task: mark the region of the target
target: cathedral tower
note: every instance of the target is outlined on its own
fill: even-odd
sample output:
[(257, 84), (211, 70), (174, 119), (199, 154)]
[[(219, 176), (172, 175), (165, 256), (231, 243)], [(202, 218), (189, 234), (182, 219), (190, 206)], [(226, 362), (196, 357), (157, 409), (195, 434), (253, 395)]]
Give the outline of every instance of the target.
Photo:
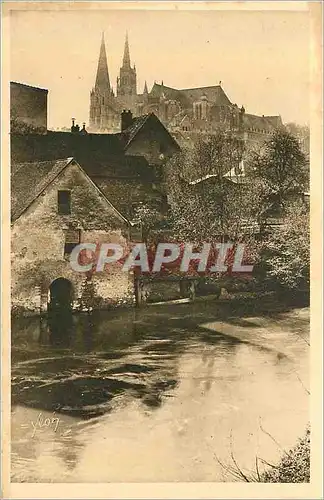
[(112, 132), (116, 128), (118, 128), (118, 123), (119, 115), (115, 110), (116, 103), (115, 102), (116, 99), (110, 84), (106, 52), (104, 36), (103, 33), (101, 42), (95, 85), (90, 94), (90, 113), (89, 126), (90, 130), (104, 132), (102, 131)]
[(95, 87), (96, 90), (102, 92), (102, 93), (110, 91), (110, 83), (108, 69), (106, 52), (104, 36), (103, 32), (101, 43), (98, 63)]
[(125, 42), (123, 59), (122, 66), (120, 69), (120, 75), (117, 79), (117, 94), (118, 100), (121, 106), (135, 112), (136, 101), (137, 95), (137, 83), (136, 70), (135, 65), (131, 68), (130, 57), (129, 45), (127, 32)]

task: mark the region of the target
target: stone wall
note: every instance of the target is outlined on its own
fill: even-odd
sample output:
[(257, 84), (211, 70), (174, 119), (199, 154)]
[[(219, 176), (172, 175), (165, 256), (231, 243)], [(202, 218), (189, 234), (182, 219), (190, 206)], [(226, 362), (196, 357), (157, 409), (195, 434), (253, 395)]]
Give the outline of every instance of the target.
[(151, 303), (164, 302), (186, 298), (193, 299), (195, 298), (195, 280), (176, 278), (162, 278), (150, 280), (138, 276), (135, 281), (137, 300), (137, 305), (143, 305)]

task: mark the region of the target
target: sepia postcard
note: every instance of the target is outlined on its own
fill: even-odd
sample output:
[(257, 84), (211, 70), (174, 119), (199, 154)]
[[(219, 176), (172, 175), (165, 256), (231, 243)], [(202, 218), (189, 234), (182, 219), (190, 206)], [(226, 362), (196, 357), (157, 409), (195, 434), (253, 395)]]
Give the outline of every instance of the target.
[(131, 2), (40, 2), (1, 2), (1, 52), (2, 320), (2, 498), (221, 499), (247, 498), (322, 499), (322, 387), (322, 218), (323, 143), (322, 138), (322, 1)]

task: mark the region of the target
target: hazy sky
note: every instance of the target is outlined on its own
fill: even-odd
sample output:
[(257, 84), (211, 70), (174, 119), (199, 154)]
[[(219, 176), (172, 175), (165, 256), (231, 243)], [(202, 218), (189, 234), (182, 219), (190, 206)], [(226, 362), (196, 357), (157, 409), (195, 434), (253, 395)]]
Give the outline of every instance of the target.
[(109, 73), (114, 89), (122, 58), (126, 29), (129, 34), (131, 61), (135, 62), (137, 70), (138, 92), (142, 92), (145, 78), (150, 89), (155, 79), (159, 84), (163, 78), (165, 85), (177, 88), (184, 88), (222, 84), (230, 100), (240, 106), (244, 104), (247, 112), (268, 115), (281, 114), (284, 121), (295, 121), (302, 124), (309, 121), (309, 18), (307, 12), (287, 11), (165, 11), (147, 10), (143, 11), (107, 10), (44, 11), (16, 11), (11, 13), (11, 80), (17, 81), (49, 89), (49, 127), (69, 126), (72, 115), (80, 123), (89, 119), (89, 92), (94, 84), (102, 29), (105, 33)]

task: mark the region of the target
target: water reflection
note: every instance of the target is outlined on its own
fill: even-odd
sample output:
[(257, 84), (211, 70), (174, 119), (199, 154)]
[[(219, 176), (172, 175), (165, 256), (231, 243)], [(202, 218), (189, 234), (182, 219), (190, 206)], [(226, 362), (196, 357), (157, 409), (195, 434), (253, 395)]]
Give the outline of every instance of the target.
[[(308, 418), (308, 395), (301, 383), (308, 385), (308, 346), (299, 336), (308, 336), (308, 313), (306, 309), (272, 314), (267, 316), (253, 316), (250, 311), (231, 317), (225, 312), (204, 304), (200, 306), (187, 305), (118, 312), (74, 315), (68, 329), (59, 332), (59, 341), (54, 341), (48, 324), (35, 318), (14, 321), (12, 327), (12, 403), (13, 407), (12, 444), (13, 481), (208, 481), (227, 480), (217, 461), (221, 457), (225, 462), (229, 455), (229, 435), (235, 435), (235, 451), (242, 466), (253, 467), (256, 453), (271, 461), (280, 451), (260, 430), (259, 422), (273, 434), (282, 446), (290, 446), (301, 432)], [(60, 423), (57, 433), (52, 429), (39, 428), (32, 439), (32, 424), (41, 411), (43, 418), (59, 415)]]

